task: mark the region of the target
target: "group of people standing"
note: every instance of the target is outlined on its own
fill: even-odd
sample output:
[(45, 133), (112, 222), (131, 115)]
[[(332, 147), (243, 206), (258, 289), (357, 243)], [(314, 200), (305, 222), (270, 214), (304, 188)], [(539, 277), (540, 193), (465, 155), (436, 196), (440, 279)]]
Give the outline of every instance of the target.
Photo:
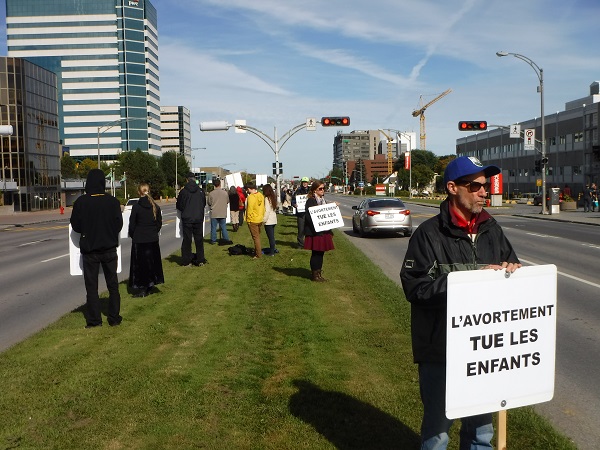
[(598, 192), (596, 184), (592, 183), (591, 185), (587, 184), (586, 185), (583, 191), (584, 212), (595, 212), (598, 205)]

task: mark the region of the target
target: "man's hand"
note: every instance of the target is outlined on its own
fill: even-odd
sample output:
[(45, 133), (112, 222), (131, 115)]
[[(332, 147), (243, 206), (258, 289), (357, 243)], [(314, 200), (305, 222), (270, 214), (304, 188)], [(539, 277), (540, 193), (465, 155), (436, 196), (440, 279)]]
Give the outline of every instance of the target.
[(518, 263), (514, 263), (502, 262), (500, 265), (492, 264), (483, 267), (482, 269), (488, 269), (499, 270), (506, 269), (506, 273), (511, 273), (515, 272), (518, 268), (522, 267), (522, 264)]

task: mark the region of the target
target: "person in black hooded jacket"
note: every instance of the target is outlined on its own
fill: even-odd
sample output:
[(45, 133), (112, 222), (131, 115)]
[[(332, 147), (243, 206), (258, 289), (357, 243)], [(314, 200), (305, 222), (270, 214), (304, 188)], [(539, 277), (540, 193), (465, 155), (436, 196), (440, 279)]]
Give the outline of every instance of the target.
[(98, 278), (101, 265), (109, 294), (107, 319), (110, 326), (120, 325), (122, 319), (120, 312), (120, 295), (118, 285), (117, 269), (118, 263), (116, 250), (119, 244), (119, 235), (123, 222), (120, 204), (118, 200), (105, 192), (105, 173), (99, 169), (92, 169), (88, 174), (85, 188), (86, 194), (81, 196), (75, 201), (70, 220), (71, 225), (74, 231), (80, 233), (80, 250), (83, 261), (83, 273), (86, 290), (87, 315), (86, 320), (86, 329), (102, 325), (100, 302), (98, 294)]
[[(204, 252), (203, 236), (204, 232), (203, 227), (205, 219), (205, 213), (206, 199), (204, 191), (199, 187), (193, 173), (188, 173), (188, 182), (183, 189), (179, 192), (176, 204), (176, 209), (181, 212), (182, 232), (183, 238), (181, 247), (182, 261), (182, 266), (189, 266), (192, 264), (200, 266), (206, 263)], [(196, 248), (196, 257), (193, 261), (193, 255), (191, 250), (192, 236), (194, 240)]]
[(162, 225), (162, 218), (161, 209), (152, 198), (149, 184), (141, 183), (138, 187), (139, 201), (133, 205), (129, 222), (128, 235), (132, 239), (129, 286), (138, 290), (134, 297), (144, 297), (151, 294), (155, 285), (164, 283), (164, 276), (159, 241), (159, 235)]

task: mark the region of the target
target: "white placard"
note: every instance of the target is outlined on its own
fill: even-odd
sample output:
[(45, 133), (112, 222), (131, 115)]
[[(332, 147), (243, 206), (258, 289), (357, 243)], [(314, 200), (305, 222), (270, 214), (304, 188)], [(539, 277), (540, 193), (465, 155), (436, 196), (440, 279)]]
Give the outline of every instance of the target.
[(129, 237), (128, 233), (129, 225), (131, 214), (131, 210), (124, 210), (122, 214), (123, 218), (123, 226), (120, 233), (120, 237), (121, 239), (125, 239)]
[(308, 197), (307, 193), (302, 195), (296, 195), (296, 199), (297, 213), (301, 213), (305, 212), (305, 205)]
[(243, 187), (243, 183), (242, 179), (241, 172), (234, 172), (236, 173), (229, 174), (225, 176), (225, 187), (228, 189), (233, 186), (238, 187)]
[[(69, 248), (70, 270), (70, 275), (74, 276), (83, 275), (83, 269), (82, 256), (80, 252), (79, 244), (80, 240), (80, 233), (74, 231), (69, 223)], [(117, 273), (121, 273), (122, 268), (121, 263), (121, 247), (120, 242), (116, 250), (117, 250), (117, 256), (118, 260)], [(100, 265), (100, 270), (102, 273), (102, 268)]]
[(557, 270), (555, 265), (524, 266), (506, 278), (504, 270), (478, 270), (449, 273), (447, 283), (447, 362), (446, 385), (446, 416), (451, 419), (519, 407), (552, 400), (554, 390), (557, 302)]
[(268, 178), (266, 174), (257, 174), (256, 177), (256, 185), (257, 189), (264, 185), (268, 183)]
[(343, 219), (338, 205), (334, 203), (329, 203), (327, 204), (309, 207), (308, 210), (316, 232), (319, 232), (336, 228), (344, 227)]
[[(181, 211), (177, 210), (176, 212), (175, 227), (175, 238), (180, 239), (178, 238), (182, 238), (183, 234), (183, 224), (181, 220)], [(205, 231), (206, 225), (206, 220), (204, 220), (203, 223), (203, 237), (206, 233)], [(205, 215), (206, 213), (206, 208), (208, 207), (205, 207)]]

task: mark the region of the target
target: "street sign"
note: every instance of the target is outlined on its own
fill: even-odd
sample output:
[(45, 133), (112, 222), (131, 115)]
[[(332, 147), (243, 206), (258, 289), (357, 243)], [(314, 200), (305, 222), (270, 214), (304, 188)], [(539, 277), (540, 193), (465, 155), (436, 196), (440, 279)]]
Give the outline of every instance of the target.
[(524, 266), (507, 277), (504, 270), (474, 270), (448, 273), (447, 286), (447, 335), (446, 416), (451, 419), (515, 408), (551, 400), (554, 394), (557, 302), (557, 269), (555, 265)]
[(526, 129), (524, 133), (524, 150), (535, 150), (535, 129)]
[(307, 118), (306, 123), (306, 130), (309, 131), (316, 131), (317, 119), (313, 117), (309, 118)]
[(520, 138), (521, 134), (521, 126), (518, 124), (514, 124), (510, 126), (510, 138)]

